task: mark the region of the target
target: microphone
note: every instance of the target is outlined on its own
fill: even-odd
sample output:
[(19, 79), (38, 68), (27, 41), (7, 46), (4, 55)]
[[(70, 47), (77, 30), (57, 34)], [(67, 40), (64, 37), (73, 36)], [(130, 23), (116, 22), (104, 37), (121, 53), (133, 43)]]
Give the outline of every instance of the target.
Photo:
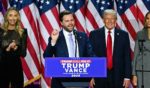
[(77, 31), (75, 30), (73, 30), (73, 33), (75, 37), (76, 40), (77, 38)]
[(73, 33), (75, 37), (75, 57), (77, 57), (77, 31), (75, 30), (73, 30)]

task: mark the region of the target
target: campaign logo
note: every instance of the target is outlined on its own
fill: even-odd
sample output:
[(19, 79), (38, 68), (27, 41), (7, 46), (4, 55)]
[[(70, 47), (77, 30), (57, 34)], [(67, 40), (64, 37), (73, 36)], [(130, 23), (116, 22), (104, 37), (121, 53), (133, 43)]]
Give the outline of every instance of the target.
[(72, 74), (72, 77), (80, 77), (81, 74), (88, 74), (88, 68), (90, 67), (91, 61), (92, 60), (60, 60), (60, 62), (62, 66), (63, 70), (64, 68), (64, 73), (62, 74)]
[(102, 57), (103, 58), (98, 58), (90, 57), (84, 58), (86, 57), (80, 58), (69, 58), (65, 57), (59, 58), (61, 57), (57, 58), (52, 57), (54, 58), (45, 58), (45, 76), (48, 77), (106, 77), (106, 58)]

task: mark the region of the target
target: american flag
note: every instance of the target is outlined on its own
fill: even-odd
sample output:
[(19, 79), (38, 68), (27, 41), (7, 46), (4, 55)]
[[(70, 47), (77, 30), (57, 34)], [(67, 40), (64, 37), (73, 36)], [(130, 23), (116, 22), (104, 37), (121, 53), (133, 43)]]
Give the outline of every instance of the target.
[(129, 33), (130, 41), (131, 50), (133, 51), (134, 49), (135, 42), (134, 42), (136, 38), (136, 32), (139, 31), (139, 26), (137, 17), (138, 15), (136, 5), (136, 0), (116, 0), (115, 3), (115, 8), (118, 13), (118, 20), (117, 22), (119, 27), (128, 32)]
[(102, 19), (102, 14), (105, 9), (113, 9), (113, 1), (111, 0), (89, 0), (87, 5), (86, 14), (86, 23), (87, 27), (86, 25), (88, 31), (90, 32), (91, 31), (99, 28), (103, 26), (104, 26)]
[(141, 29), (142, 29), (144, 24), (143, 25), (144, 21), (144, 17), (147, 12), (150, 11), (150, 0), (144, 0), (140, 1), (142, 0), (137, 0), (136, 3), (137, 7), (138, 17), (137, 16), (140, 28)]
[(0, 26), (3, 22), (3, 10), (4, 10), (1, 0), (0, 2)]
[(60, 8), (60, 12), (66, 10), (73, 12), (75, 15), (76, 29), (78, 29), (78, 30), (83, 32), (87, 32), (86, 27), (85, 17), (86, 5), (86, 0), (61, 0)]
[[(27, 28), (28, 32), (28, 41), (27, 56), (24, 58), (22, 58), (22, 61), (24, 73), (25, 85), (27, 85), (31, 83), (40, 78), (41, 78), (41, 87), (44, 88), (48, 88), (50, 85), (50, 79), (45, 78), (44, 75), (44, 64), (43, 53), (47, 45), (48, 41), (48, 37), (49, 37), (51, 32), (56, 29), (60, 31), (61, 27), (59, 20), (59, 12), (63, 11), (64, 10), (68, 10), (74, 13), (75, 13), (76, 27), (77, 30), (85, 32), (88, 34), (91, 31), (99, 28), (103, 26), (104, 25), (102, 19), (102, 12), (106, 9), (113, 9), (117, 11), (118, 20), (117, 21), (117, 26), (126, 31), (129, 33), (131, 49), (133, 51), (134, 49), (136, 33), (143, 28), (144, 18), (145, 14), (149, 11), (150, 11), (150, 0), (9, 0), (8, 4), (11, 6), (17, 7), (18, 8), (21, 15), (22, 25), (23, 27)], [(4, 19), (2, 14), (1, 16), (3, 6), (0, 2), (0, 19)], [(5, 3), (6, 3), (7, 0), (1, 0), (0, 1), (1, 2), (1, 1)], [(8, 5), (4, 8), (9, 7), (9, 5)]]
[(41, 75), (42, 73), (41, 84), (42, 88), (48, 88), (49, 85), (50, 87), (50, 79), (45, 77), (44, 74), (44, 60), (42, 56), (43, 56), (43, 53), (48, 43), (48, 39), (52, 30), (56, 30), (54, 29), (60, 30), (59, 12), (58, 8), (58, 4), (57, 0), (38, 0), (35, 2), (37, 7), (36, 8), (38, 9), (39, 13), (37, 11), (36, 15), (37, 14), (38, 27), (39, 31), (38, 29), (39, 33), (40, 43), (41, 64), (42, 71)]

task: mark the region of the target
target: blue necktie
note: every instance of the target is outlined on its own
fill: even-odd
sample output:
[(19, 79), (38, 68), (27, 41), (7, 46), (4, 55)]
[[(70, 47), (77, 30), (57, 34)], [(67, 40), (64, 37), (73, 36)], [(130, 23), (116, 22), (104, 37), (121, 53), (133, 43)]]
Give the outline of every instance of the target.
[(69, 54), (70, 52), (70, 57), (75, 57), (75, 45), (73, 39), (73, 34), (70, 33), (69, 35), (68, 33), (69, 39), (70, 48), (69, 46), (70, 51)]

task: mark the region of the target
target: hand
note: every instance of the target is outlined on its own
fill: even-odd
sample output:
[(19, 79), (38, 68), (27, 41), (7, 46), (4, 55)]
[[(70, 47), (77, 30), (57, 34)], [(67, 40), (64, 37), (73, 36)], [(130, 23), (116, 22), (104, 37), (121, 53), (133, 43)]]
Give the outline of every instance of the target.
[(92, 78), (90, 82), (90, 88), (94, 88), (95, 82), (94, 78)]
[(10, 49), (15, 49), (16, 48), (16, 44), (15, 40), (13, 40), (6, 49), (6, 51), (10, 51)]
[(10, 48), (14, 49), (16, 47), (16, 43), (15, 40), (12, 40), (12, 41), (9, 45)]
[(132, 81), (133, 86), (137, 86), (137, 76), (133, 76)]
[(123, 84), (124, 88), (129, 88), (130, 82), (130, 80), (124, 79), (124, 80)]
[(59, 31), (57, 30), (53, 30), (51, 34), (51, 38), (52, 38), (51, 42), (56, 43), (57, 40), (59, 35)]
[(18, 48), (18, 46), (15, 46), (13, 49), (15, 52)]

